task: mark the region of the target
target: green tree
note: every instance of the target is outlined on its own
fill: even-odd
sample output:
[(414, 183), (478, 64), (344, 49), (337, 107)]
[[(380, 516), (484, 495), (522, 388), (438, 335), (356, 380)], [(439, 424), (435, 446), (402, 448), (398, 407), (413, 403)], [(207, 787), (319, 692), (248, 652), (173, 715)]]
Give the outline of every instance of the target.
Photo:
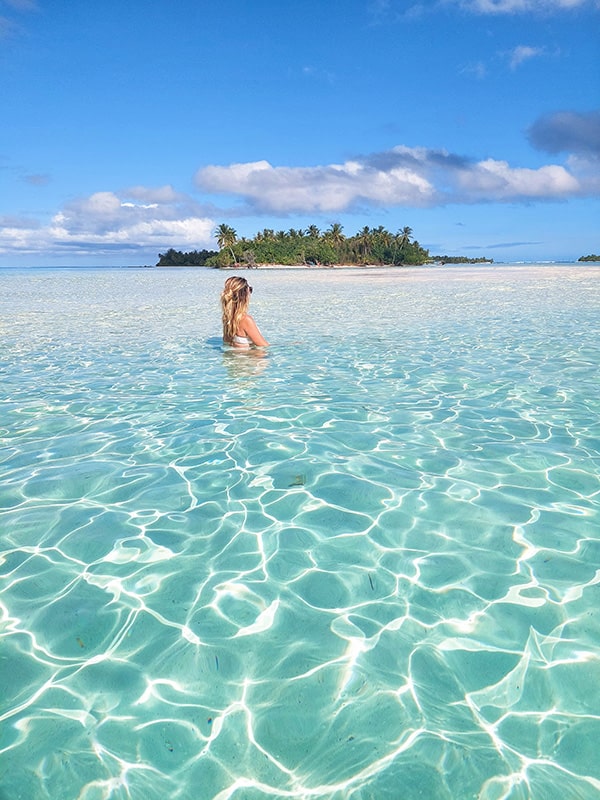
[(210, 259), (217, 255), (215, 251), (209, 251), (204, 249), (200, 251), (195, 250), (187, 252), (178, 251), (172, 248), (165, 253), (159, 253), (159, 260), (156, 266), (205, 266)]
[(215, 236), (220, 250), (227, 249), (230, 251), (232, 257), (233, 263), (236, 263), (236, 258), (233, 247), (237, 241), (237, 234), (234, 228), (222, 222), (217, 228), (215, 232)]
[(183, 252), (175, 250), (174, 248), (170, 248), (164, 254), (159, 252), (159, 261), (157, 262), (157, 266), (178, 266), (183, 265), (185, 259)]
[(329, 241), (336, 247), (340, 246), (344, 242), (345, 238), (342, 232), (344, 227), (338, 223), (332, 223), (329, 228), (325, 233), (325, 238)]
[(404, 249), (410, 242), (411, 237), (413, 232), (409, 226), (405, 226), (398, 234), (399, 242), (399, 246)]
[(357, 252), (364, 264), (368, 262), (368, 256), (371, 250), (372, 242), (371, 232), (369, 226), (365, 226), (355, 237), (357, 248)]
[(412, 230), (408, 225), (393, 235), (383, 226), (372, 228), (366, 226), (352, 237), (344, 237), (342, 225), (333, 222), (323, 234), (315, 224), (300, 230), (293, 229), (276, 231), (266, 228), (256, 234), (253, 239), (238, 238), (234, 229), (224, 224), (220, 225), (215, 232), (220, 248), (219, 254), (211, 255), (205, 251), (201, 253), (183, 253), (172, 250), (159, 257), (171, 264), (200, 263), (205, 259), (208, 266), (222, 267), (231, 264), (231, 260), (251, 267), (261, 264), (274, 264), (293, 265), (305, 263), (314, 265), (351, 264), (399, 264), (413, 265), (426, 263), (429, 259), (429, 252), (412, 239)]

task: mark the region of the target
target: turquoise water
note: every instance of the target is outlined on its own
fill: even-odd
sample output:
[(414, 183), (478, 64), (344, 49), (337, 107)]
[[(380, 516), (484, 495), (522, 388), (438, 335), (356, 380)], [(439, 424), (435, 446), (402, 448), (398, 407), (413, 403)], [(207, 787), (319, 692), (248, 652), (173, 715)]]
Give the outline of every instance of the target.
[(1, 270), (0, 497), (0, 798), (259, 800), (263, 798), (481, 800), (591, 800), (600, 796), (600, 391), (600, 267), (561, 266), (295, 271), (252, 271), (253, 313), (272, 346), (266, 355), (224, 351), (219, 342), (218, 296), (225, 275), (209, 270)]

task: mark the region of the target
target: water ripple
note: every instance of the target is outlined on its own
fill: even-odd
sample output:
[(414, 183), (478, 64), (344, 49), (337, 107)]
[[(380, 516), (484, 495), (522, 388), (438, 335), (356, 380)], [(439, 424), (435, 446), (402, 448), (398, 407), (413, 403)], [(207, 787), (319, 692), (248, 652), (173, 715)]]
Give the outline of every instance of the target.
[[(573, 270), (568, 277), (536, 271), (373, 272), (366, 276), (315, 273), (314, 284), (298, 286), (287, 274), (256, 274), (257, 313), (265, 330), (302, 332), (303, 346), (273, 347), (266, 356), (225, 352), (210, 343), (218, 317), (212, 305), (223, 276), (213, 272), (57, 274), (54, 283), (35, 273), (10, 286), (13, 304), (3, 312), (0, 526), (1, 796), (31, 798), (156, 798), (378, 800), (387, 797), (496, 800), (596, 798), (600, 793), (597, 745), (600, 728), (600, 538), (600, 403), (597, 388), (599, 283), (593, 273)], [(340, 328), (350, 302), (356, 309), (356, 331), (349, 336)], [(81, 305), (81, 282), (95, 280), (92, 305)], [(202, 284), (198, 307), (188, 307)]]

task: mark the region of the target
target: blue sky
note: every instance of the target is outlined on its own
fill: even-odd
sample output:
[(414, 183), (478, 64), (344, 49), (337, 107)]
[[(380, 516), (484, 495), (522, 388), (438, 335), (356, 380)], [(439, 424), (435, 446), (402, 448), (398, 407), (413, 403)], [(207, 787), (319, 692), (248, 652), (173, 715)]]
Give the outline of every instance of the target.
[(341, 223), (347, 236), (367, 225), (395, 231), (409, 225), (420, 244), (435, 254), (487, 256), (499, 261), (566, 260), (600, 250), (600, 3), (596, 0), (307, 0), (301, 2), (262, 0), (105, 0), (101, 3), (70, 3), (65, 0), (0, 0), (0, 266), (153, 264), (165, 249), (216, 249), (213, 230), (223, 221), (248, 238), (264, 228), (284, 229)]

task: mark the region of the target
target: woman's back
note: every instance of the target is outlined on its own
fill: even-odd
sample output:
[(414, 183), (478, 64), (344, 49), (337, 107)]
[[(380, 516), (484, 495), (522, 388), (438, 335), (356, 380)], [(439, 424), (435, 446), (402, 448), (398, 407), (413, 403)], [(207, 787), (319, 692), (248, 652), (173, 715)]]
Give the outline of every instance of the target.
[(247, 348), (252, 345), (261, 347), (268, 345), (251, 315), (247, 313), (252, 289), (245, 278), (235, 276), (227, 279), (221, 296), (223, 332), (224, 342), (235, 347)]

